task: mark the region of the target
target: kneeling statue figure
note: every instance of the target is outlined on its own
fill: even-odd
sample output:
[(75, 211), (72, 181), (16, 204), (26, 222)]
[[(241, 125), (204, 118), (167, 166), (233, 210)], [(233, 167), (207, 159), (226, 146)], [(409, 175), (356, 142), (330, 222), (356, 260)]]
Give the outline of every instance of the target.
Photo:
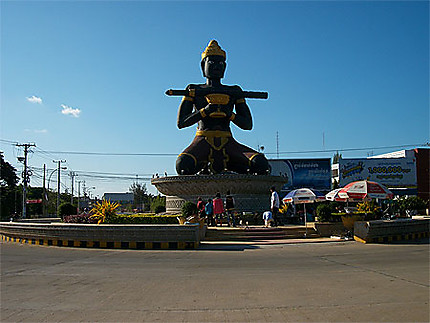
[(227, 172), (233, 172), (241, 174), (252, 174), (265, 175), (270, 173), (270, 166), (264, 155), (236, 141), (231, 134), (230, 121), (243, 130), (252, 130), (252, 118), (250, 110), (244, 98), (267, 98), (267, 92), (250, 92), (244, 91), (238, 86), (229, 86), (221, 84), (226, 67), (226, 52), (220, 48), (216, 40), (212, 40), (202, 54), (201, 66), (203, 74), (207, 80), (205, 84), (189, 84), (185, 90), (167, 90), (166, 95), (184, 95), (178, 111), (177, 125), (179, 129), (185, 128), (197, 123), (197, 132), (193, 141), (178, 157), (176, 163), (176, 170), (179, 175), (208, 174), (217, 174)]

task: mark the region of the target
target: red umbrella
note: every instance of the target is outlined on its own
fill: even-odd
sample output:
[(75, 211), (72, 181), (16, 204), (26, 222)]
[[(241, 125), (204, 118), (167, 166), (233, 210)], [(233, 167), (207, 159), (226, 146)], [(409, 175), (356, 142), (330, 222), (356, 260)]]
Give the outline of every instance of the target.
[(349, 198), (358, 199), (372, 198), (383, 199), (392, 199), (394, 195), (390, 190), (383, 185), (379, 183), (365, 180), (361, 181), (352, 182), (348, 184), (339, 191), (340, 194), (346, 193)]

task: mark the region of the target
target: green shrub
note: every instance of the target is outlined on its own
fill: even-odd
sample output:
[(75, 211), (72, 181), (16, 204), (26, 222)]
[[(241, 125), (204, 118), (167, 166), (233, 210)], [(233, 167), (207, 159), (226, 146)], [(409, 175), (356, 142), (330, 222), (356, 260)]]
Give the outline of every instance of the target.
[(423, 201), (420, 197), (414, 196), (410, 196), (406, 198), (403, 197), (398, 200), (398, 205), (400, 210), (402, 214), (407, 214), (406, 211), (418, 211), (423, 210), (426, 208), (426, 204), (424, 200)]
[(69, 215), (76, 215), (77, 213), (77, 207), (73, 205), (70, 203), (61, 203), (59, 207), (59, 213), (61, 217), (63, 217)]
[(138, 213), (140, 214), (133, 214), (129, 215), (125, 214), (120, 214), (116, 216), (114, 222), (109, 223), (122, 224), (178, 224), (178, 219), (177, 221), (176, 215), (160, 215), (148, 214), (144, 214)]
[(184, 203), (181, 209), (182, 216), (187, 217), (198, 214), (197, 205), (194, 203), (188, 201)]
[(157, 205), (154, 209), (154, 213), (156, 214), (165, 212), (166, 211), (166, 207), (162, 205)]
[(316, 210), (316, 214), (319, 222), (330, 222), (332, 216), (332, 210), (329, 204), (325, 204), (325, 203), (317, 206)]
[(166, 208), (166, 198), (162, 196), (156, 196), (156, 197), (152, 199), (151, 203), (150, 208), (152, 212), (157, 213), (165, 212)]

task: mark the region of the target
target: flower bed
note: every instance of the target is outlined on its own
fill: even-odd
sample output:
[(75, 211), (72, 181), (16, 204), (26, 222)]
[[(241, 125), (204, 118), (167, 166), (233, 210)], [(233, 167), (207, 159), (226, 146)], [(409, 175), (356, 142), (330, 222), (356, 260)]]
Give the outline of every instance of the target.
[[(178, 219), (177, 221), (176, 215), (166, 215), (144, 214), (141, 213), (137, 214), (118, 214), (110, 218), (103, 223), (116, 224), (178, 224)], [(72, 215), (64, 217), (64, 223), (86, 223), (90, 224), (99, 222), (96, 218), (92, 217), (91, 214), (82, 214), (78, 215)]]

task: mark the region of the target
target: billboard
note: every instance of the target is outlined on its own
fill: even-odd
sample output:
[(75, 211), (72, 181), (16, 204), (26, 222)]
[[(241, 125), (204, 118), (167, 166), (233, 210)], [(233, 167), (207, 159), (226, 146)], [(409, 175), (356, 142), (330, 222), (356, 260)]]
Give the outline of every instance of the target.
[(339, 159), (339, 184), (341, 187), (353, 181), (366, 180), (374, 181), (382, 184), (389, 188), (417, 188), (416, 169), (416, 161), (414, 157), (407, 157), (403, 158), (392, 158), (350, 159)]
[(271, 167), (271, 175), (278, 176), (283, 176), (288, 178), (288, 182), (282, 187), (281, 191), (287, 191), (298, 188), (312, 188), (317, 190), (328, 191), (331, 187), (331, 158), (322, 158), (318, 159), (280, 159), (268, 160)]

